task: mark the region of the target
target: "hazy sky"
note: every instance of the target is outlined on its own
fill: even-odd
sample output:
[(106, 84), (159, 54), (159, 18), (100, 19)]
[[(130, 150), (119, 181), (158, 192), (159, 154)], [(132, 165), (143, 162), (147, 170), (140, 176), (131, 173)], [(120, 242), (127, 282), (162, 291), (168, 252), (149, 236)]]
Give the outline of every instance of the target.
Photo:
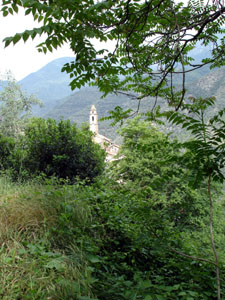
[(37, 23), (35, 24), (31, 15), (25, 16), (22, 12), (18, 15), (4, 17), (0, 16), (0, 77), (8, 70), (12, 72), (16, 79), (19, 80), (23, 78), (29, 74), (38, 70), (46, 64), (51, 61), (57, 58), (61, 57), (70, 56), (74, 56), (71, 50), (66, 46), (52, 53), (43, 54), (38, 52), (35, 47), (41, 40), (38, 37), (33, 40), (29, 40), (25, 43), (22, 41), (19, 42), (14, 46), (10, 44), (7, 48), (4, 48), (4, 45), (2, 41), (5, 37), (13, 35), (18, 32), (22, 32), (26, 29), (32, 29), (33, 27), (37, 27), (41, 26)]
[[(33, 40), (28, 39), (25, 44), (22, 40), (14, 46), (10, 44), (7, 48), (4, 48), (4, 45), (2, 41), (5, 37), (13, 35), (18, 32), (22, 32), (26, 29), (31, 29), (34, 27), (38, 27), (41, 25), (34, 22), (31, 15), (24, 16), (24, 12), (20, 11), (19, 10), (19, 14), (12, 15), (8, 15), (7, 17), (0, 16), (0, 79), (4, 73), (9, 70), (13, 73), (14, 77), (18, 80), (20, 80), (28, 75), (33, 72), (37, 71), (49, 62), (57, 58), (68, 56), (74, 56), (73, 52), (66, 45), (58, 50), (54, 50), (53, 53), (48, 52), (47, 54), (39, 53), (35, 47), (42, 40), (37, 37)], [(109, 49), (113, 47), (113, 42), (110, 42), (103, 46)], [(100, 43), (95, 43), (98, 49), (100, 47)], [(186, 0), (182, 1), (186, 3)]]

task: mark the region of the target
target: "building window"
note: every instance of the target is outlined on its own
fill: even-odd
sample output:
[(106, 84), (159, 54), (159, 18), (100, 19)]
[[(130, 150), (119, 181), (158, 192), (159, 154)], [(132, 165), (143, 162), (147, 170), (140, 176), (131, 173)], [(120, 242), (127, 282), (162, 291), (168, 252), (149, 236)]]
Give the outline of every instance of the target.
[(92, 121), (94, 121), (94, 116), (92, 116)]

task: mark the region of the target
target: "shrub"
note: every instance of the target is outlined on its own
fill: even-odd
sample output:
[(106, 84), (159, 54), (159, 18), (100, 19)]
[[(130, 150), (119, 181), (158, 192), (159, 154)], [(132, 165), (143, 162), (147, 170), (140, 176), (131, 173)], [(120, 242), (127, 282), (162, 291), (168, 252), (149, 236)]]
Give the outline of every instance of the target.
[(10, 167), (11, 166), (11, 162), (12, 154), (15, 148), (15, 142), (13, 138), (4, 136), (1, 133), (0, 136), (0, 169), (3, 170), (4, 170)]
[(87, 179), (91, 180), (102, 172), (104, 168), (104, 160), (105, 156), (104, 152), (99, 145), (93, 143), (91, 132), (86, 128), (78, 129), (75, 124), (72, 124), (69, 120), (65, 121), (61, 120), (58, 124), (55, 120), (50, 119), (46, 120), (40, 118), (36, 118), (31, 120), (31, 121), (25, 130), (24, 143), (27, 154), (24, 163), (24, 168), (30, 172), (30, 174), (35, 174), (37, 175), (43, 173), (48, 177), (53, 176), (64, 179), (68, 179), (72, 182), (74, 182), (76, 178)]

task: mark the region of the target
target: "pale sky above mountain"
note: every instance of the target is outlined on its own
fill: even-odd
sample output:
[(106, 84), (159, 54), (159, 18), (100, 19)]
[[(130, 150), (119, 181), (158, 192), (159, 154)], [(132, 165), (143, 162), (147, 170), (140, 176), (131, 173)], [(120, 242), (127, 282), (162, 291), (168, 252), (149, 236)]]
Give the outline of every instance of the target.
[[(37, 22), (34, 22), (32, 16), (30, 15), (25, 16), (23, 12), (19, 12), (19, 14), (11, 15), (6, 16), (8, 17), (0, 17), (0, 79), (3, 79), (4, 75), (7, 71), (11, 71), (14, 76), (16, 80), (20, 80), (28, 75), (33, 72), (37, 71), (51, 61), (58, 58), (63, 57), (74, 57), (74, 53), (69, 49), (69, 45), (66, 45), (52, 52), (43, 53), (39, 53), (36, 48), (36, 45), (40, 43), (44, 39), (44, 35), (42, 38), (36, 37), (33, 41), (30, 39), (28, 39), (25, 44), (22, 40), (15, 45), (11, 44), (6, 48), (4, 48), (4, 43), (2, 42), (5, 37), (13, 36), (14, 34), (22, 32), (27, 29), (31, 29), (34, 27), (38, 27), (42, 26)], [(115, 43), (110, 41), (108, 44), (103, 47), (110, 49)], [(95, 42), (96, 49), (102, 47), (99, 42)]]
[[(16, 33), (21, 32), (27, 29), (31, 29), (34, 27), (39, 27), (38, 21), (35, 23), (31, 15), (24, 16), (24, 12), (19, 12), (19, 14), (11, 15), (6, 16), (8, 17), (0, 17), (0, 79), (2, 78), (6, 71), (11, 71), (16, 79), (16, 80), (20, 80), (28, 75), (33, 72), (38, 70), (51, 61), (58, 58), (63, 57), (69, 56), (73, 57), (74, 55), (72, 51), (70, 50), (68, 45), (66, 45), (62, 48), (53, 51), (53, 53), (48, 52), (47, 54), (41, 53), (38, 52), (35, 46), (42, 41), (37, 36), (33, 41), (29, 39), (25, 44), (21, 41), (14, 46), (10, 44), (7, 48), (4, 48), (4, 44), (2, 41), (5, 37), (12, 36)], [(109, 49), (113, 47), (113, 42), (103, 46)], [(182, 2), (188, 2), (185, 0)]]
[(23, 41), (19, 42), (15, 45), (11, 45), (4, 49), (4, 44), (2, 41), (5, 37), (13, 35), (18, 32), (22, 32), (26, 29), (31, 29), (34, 27), (39, 27), (40, 25), (34, 22), (32, 16), (26, 16), (26, 18), (22, 12), (20, 14), (12, 16), (2, 17), (1, 15), (0, 22), (0, 77), (3, 77), (3, 75), (6, 71), (10, 70), (13, 74), (16, 79), (19, 80), (23, 78), (29, 74), (38, 70), (49, 62), (57, 58), (68, 56), (74, 56), (73, 52), (69, 48), (69, 46), (66, 46), (52, 53), (43, 54), (38, 52), (35, 47), (42, 40), (36, 37), (34, 41), (28, 40), (24, 45)]

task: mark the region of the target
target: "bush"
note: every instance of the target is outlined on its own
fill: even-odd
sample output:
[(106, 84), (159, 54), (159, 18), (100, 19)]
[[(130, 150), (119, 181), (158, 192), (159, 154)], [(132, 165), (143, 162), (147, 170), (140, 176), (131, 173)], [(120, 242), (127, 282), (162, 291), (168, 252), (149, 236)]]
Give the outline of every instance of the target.
[(13, 151), (14, 153), (15, 146), (15, 142), (13, 138), (4, 136), (1, 133), (0, 135), (0, 169), (3, 170), (4, 170), (10, 167), (11, 165), (11, 161)]
[(40, 118), (36, 118), (31, 120), (31, 121), (25, 130), (24, 145), (26, 152), (26, 157), (24, 161), (24, 168), (31, 174), (37, 175), (43, 173), (48, 177), (55, 176), (64, 179), (69, 179), (72, 183), (77, 178), (92, 180), (104, 170), (104, 164), (105, 152), (101, 149), (99, 145), (93, 143), (91, 132), (86, 128), (78, 129), (75, 124), (71, 124), (69, 120), (65, 121), (61, 120), (58, 124), (55, 120), (50, 119), (46, 120)]

